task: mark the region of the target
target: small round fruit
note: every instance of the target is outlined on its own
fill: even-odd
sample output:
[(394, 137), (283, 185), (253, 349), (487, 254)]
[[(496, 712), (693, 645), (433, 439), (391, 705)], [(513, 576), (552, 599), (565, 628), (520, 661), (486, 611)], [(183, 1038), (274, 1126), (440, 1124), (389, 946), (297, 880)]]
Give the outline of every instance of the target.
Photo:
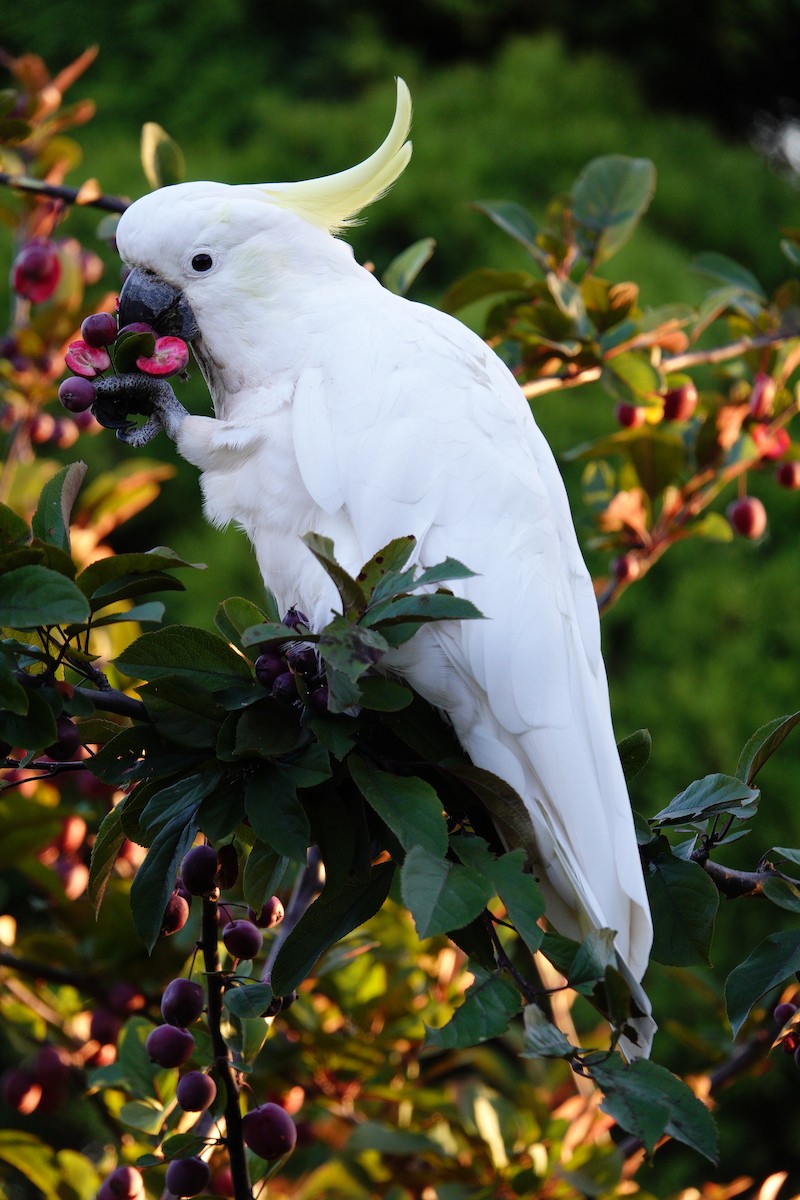
[(44, 756), (55, 761), (64, 762), (71, 760), (77, 752), (81, 744), (81, 736), (79, 730), (68, 716), (62, 714), (56, 719), (57, 741), (43, 751)]
[(776, 472), (777, 483), (781, 486), (790, 490), (796, 490), (800, 489), (800, 460), (794, 460), (780, 463)]
[(645, 422), (645, 411), (644, 407), (621, 402), (615, 408), (614, 413), (616, 421), (621, 427), (634, 429), (642, 426)]
[(90, 1025), (90, 1037), (102, 1045), (115, 1045), (119, 1036), (121, 1025), (121, 1019), (107, 1010), (99, 1009), (92, 1014)]
[(198, 1113), (204, 1111), (211, 1106), (217, 1096), (217, 1088), (213, 1079), (208, 1075), (200, 1071), (190, 1071), (178, 1081), (176, 1093), (177, 1102), (184, 1111)]
[(639, 559), (631, 554), (626, 554), (615, 558), (611, 564), (611, 568), (615, 578), (622, 583), (628, 583), (638, 578), (641, 572), (641, 564)]
[(188, 919), (190, 911), (189, 904), (183, 895), (175, 890), (168, 900), (162, 920), (161, 931), (162, 936), (171, 936), (184, 927)]
[(269, 690), (278, 676), (286, 672), (286, 663), (282, 656), (273, 650), (265, 650), (256, 660), (254, 666), (255, 675), (259, 683)]
[(306, 677), (312, 678), (319, 674), (320, 666), (316, 653), (312, 647), (301, 643), (292, 645), (286, 650), (286, 659), (292, 670)]
[(104, 347), (113, 343), (116, 339), (118, 330), (115, 317), (109, 313), (96, 313), (85, 318), (81, 326), (81, 338), (91, 347)]
[(109, 1192), (120, 1200), (132, 1200), (143, 1195), (145, 1190), (143, 1175), (133, 1166), (122, 1166), (115, 1169), (108, 1177), (105, 1182), (108, 1186)]
[(32, 1072), (23, 1067), (9, 1069), (2, 1078), (2, 1093), (5, 1104), (9, 1107), (24, 1115), (28, 1115), (35, 1111), (42, 1097), (42, 1087)]
[(204, 989), (200, 984), (185, 978), (178, 978), (171, 981), (165, 988), (161, 1002), (161, 1014), (165, 1023), (172, 1026), (184, 1028), (194, 1022), (202, 1013), (205, 1001)]
[(225, 927), (222, 934), (223, 943), (230, 954), (237, 958), (244, 959), (252, 959), (259, 953), (263, 944), (263, 937), (259, 929), (251, 921), (244, 919), (239, 919), (232, 922)]
[(190, 1197), (198, 1195), (205, 1190), (209, 1182), (211, 1174), (209, 1165), (197, 1156), (184, 1159), (175, 1159), (168, 1165), (165, 1180), (167, 1190), (177, 1197)]
[(758, 372), (754, 379), (748, 403), (749, 414), (757, 420), (766, 420), (772, 415), (774, 408), (774, 400), (777, 387), (776, 381), (766, 373)]
[(239, 869), (238, 857), (235, 846), (230, 842), (220, 847), (218, 852), (219, 862), (218, 885), (221, 889), (226, 890), (233, 887), (238, 879)]
[(734, 530), (741, 536), (751, 540), (755, 540), (761, 537), (767, 528), (767, 514), (763, 503), (755, 497), (745, 496), (731, 503), (726, 510), (727, 517)]
[(247, 1113), (242, 1120), (242, 1133), (245, 1144), (258, 1156), (268, 1161), (276, 1160), (294, 1149), (298, 1137), (294, 1122), (281, 1106), (270, 1101)]
[(328, 711), (329, 701), (329, 689), (327, 684), (322, 684), (311, 692), (308, 700), (308, 704), (312, 711), (319, 715), (323, 715)]
[(664, 406), (664, 420), (669, 421), (684, 421), (689, 419), (694, 413), (698, 400), (698, 394), (694, 383), (688, 382), (678, 387), (671, 389), (665, 393), (663, 398)]
[(254, 923), (263, 928), (272, 928), (283, 920), (285, 913), (284, 905), (280, 899), (276, 896), (272, 896), (264, 905), (259, 914), (256, 914), (253, 910), (249, 910), (249, 917)]
[(45, 238), (34, 238), (23, 246), (13, 263), (11, 275), (11, 286), (16, 294), (35, 303), (45, 302), (53, 295), (61, 275), (61, 263), (54, 243)]
[(795, 1004), (788, 1002), (779, 1003), (775, 1008), (772, 1018), (782, 1026), (786, 1024), (795, 1014), (798, 1010)]
[(58, 394), (61, 404), (69, 411), (73, 413), (81, 413), (90, 409), (96, 398), (96, 390), (90, 379), (80, 376), (72, 376), (64, 380), (59, 387)]
[(155, 1028), (148, 1036), (144, 1045), (150, 1060), (165, 1068), (178, 1067), (189, 1059), (195, 1047), (194, 1039), (188, 1031), (168, 1024), (164, 1024)]
[(290, 671), (285, 671), (274, 680), (271, 691), (273, 697), (283, 703), (292, 703), (298, 699), (299, 695), (297, 684), (294, 674)]
[(219, 858), (213, 847), (204, 844), (193, 847), (183, 858), (180, 869), (180, 876), (182, 884), (190, 894), (198, 896), (208, 895), (216, 887), (216, 878), (219, 867)]

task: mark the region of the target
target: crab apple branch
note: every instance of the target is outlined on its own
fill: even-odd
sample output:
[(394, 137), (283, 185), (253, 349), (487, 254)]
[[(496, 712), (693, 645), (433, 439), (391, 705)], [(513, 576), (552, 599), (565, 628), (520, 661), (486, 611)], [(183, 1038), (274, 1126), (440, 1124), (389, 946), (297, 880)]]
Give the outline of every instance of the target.
[(12, 190), (72, 205), (97, 208), (108, 212), (122, 214), (129, 206), (130, 202), (124, 198), (98, 193), (85, 185), (78, 189), (62, 185), (53, 185), (37, 179), (22, 175), (15, 175), (5, 172), (0, 172), (0, 186), (5, 186)]

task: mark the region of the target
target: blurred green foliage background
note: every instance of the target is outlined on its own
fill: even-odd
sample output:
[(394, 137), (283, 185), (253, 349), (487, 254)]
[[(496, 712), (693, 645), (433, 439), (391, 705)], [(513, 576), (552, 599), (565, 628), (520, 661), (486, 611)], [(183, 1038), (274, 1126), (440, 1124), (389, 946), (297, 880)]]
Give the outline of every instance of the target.
[[(371, 153), (389, 126), (395, 74), (406, 77), (415, 100), (414, 158), (402, 180), (350, 236), (357, 256), (382, 269), (413, 240), (432, 234), (438, 250), (415, 288), (414, 297), (433, 303), (457, 276), (474, 267), (524, 265), (524, 254), (469, 205), (473, 199), (516, 199), (535, 213), (595, 155), (615, 152), (651, 158), (658, 168), (658, 191), (643, 225), (612, 265), (614, 277), (637, 280), (644, 304), (698, 300), (705, 288), (690, 266), (693, 253), (715, 249), (743, 262), (769, 290), (791, 273), (778, 248), (781, 227), (800, 226), (800, 198), (791, 179), (775, 170), (747, 141), (759, 113), (792, 115), (798, 76), (795, 0), (710, 0), (704, 5), (631, 0), (589, 6), (568, 0), (411, 0), (404, 4), (303, 0), (293, 5), (266, 5), (255, 0), (210, 0), (194, 6), (171, 0), (100, 6), (86, 0), (44, 0), (42, 4), (8, 6), (1, 35), (7, 51), (40, 53), (55, 71), (96, 41), (101, 55), (72, 96), (92, 95), (98, 116), (79, 136), (85, 155), (72, 180), (97, 175), (105, 191), (136, 196), (148, 189), (138, 162), (141, 123), (157, 120), (179, 141), (187, 158), (187, 178), (247, 182), (301, 178), (341, 169)], [(767, 504), (771, 530), (758, 545), (690, 543), (676, 547), (605, 619), (604, 638), (618, 735), (647, 725), (655, 742), (652, 763), (634, 785), (634, 806), (652, 814), (696, 776), (735, 769), (739, 748), (758, 725), (798, 707), (797, 664), (800, 659), (797, 495), (779, 491), (765, 474), (749, 486)], [(190, 580), (187, 593), (167, 599), (169, 618), (211, 627), (216, 600), (238, 592), (258, 599), (261, 585), (242, 534), (213, 532), (203, 523), (194, 469), (182, 465), (160, 501), (131, 523), (117, 549), (166, 544), (213, 569)], [(602, 391), (587, 388), (538, 400), (533, 411), (557, 452), (612, 427), (612, 401)], [(800, 745), (795, 738), (764, 771), (763, 846), (797, 844), (796, 800)], [(753, 1134), (749, 1097), (741, 1096), (741, 1125), (729, 1121), (723, 1133), (730, 1146), (749, 1136), (748, 1170), (769, 1170), (772, 1151)], [(751, 905), (740, 902), (721, 912), (737, 950), (760, 939)], [(93, 471), (132, 452), (99, 438), (84, 449)], [(90, 240), (97, 216), (85, 211), (70, 216), (70, 227)], [(189, 403), (205, 411), (208, 399), (196, 378)], [(691, 1068), (691, 1053), (676, 1044), (673, 1067)], [(565, 472), (579, 515), (578, 468)], [(788, 1091), (797, 1079), (789, 1062), (778, 1064)], [(172, 447), (156, 442), (153, 453), (172, 461)], [(669, 974), (662, 970), (656, 986), (669, 995)], [(687, 992), (685, 1026), (691, 1027), (693, 1003)]]

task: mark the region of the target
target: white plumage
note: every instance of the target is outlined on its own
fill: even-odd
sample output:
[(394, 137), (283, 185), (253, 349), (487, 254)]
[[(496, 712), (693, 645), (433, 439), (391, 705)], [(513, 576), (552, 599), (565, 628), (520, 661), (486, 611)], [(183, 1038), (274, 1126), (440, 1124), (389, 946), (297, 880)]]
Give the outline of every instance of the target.
[[(420, 693), (449, 714), (459, 738), (475, 763), (505, 778), (526, 799), (540, 858), (536, 866), (554, 926), (579, 940), (592, 928), (611, 927), (626, 974), (637, 985), (646, 967), (653, 934), (631, 814), (612, 729), (595, 597), (576, 539), (565, 490), (553, 457), (513, 377), (480, 339), (451, 317), (391, 294), (354, 261), (350, 248), (330, 234), (392, 182), (408, 160), (409, 101), (400, 82), (396, 122), (383, 148), (351, 173), (302, 184), (238, 187), (199, 182), (165, 189), (138, 200), (119, 221), (118, 244), (125, 261), (166, 281), (187, 299), (201, 333), (194, 348), (213, 397), (216, 418), (186, 415), (176, 433), (179, 452), (200, 469), (207, 517), (218, 526), (235, 520), (248, 532), (266, 581), (284, 607), (297, 602), (319, 628), (338, 605), (338, 595), (299, 536), (311, 529), (333, 538), (338, 559), (352, 572), (392, 538), (413, 533), (423, 567), (453, 556), (478, 574), (452, 587), (479, 607), (486, 620), (432, 624), (394, 654), (392, 663)], [(639, 1023), (641, 1049), (648, 1050), (654, 1023), (647, 1017)], [(198, 254), (210, 255), (212, 267), (199, 272), (191, 264)]]

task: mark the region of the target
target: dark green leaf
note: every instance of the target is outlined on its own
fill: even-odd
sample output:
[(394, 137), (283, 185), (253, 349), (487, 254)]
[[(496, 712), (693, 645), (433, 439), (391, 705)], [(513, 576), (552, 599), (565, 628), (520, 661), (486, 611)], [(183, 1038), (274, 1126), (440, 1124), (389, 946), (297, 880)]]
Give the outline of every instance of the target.
[(377, 632), (352, 623), (343, 617), (337, 616), (320, 633), (318, 649), (326, 665), (354, 683), (370, 668), (377, 664), (389, 647), (387, 641)]
[(0, 607), (0, 624), (21, 630), (87, 621), (90, 614), (88, 602), (85, 597), (72, 581), (62, 575), (43, 566), (23, 566), (4, 575)]
[(501, 1036), (506, 1030), (512, 1018), (519, 1012), (521, 1004), (519, 993), (513, 985), (499, 976), (478, 977), (466, 992), (463, 1001), (447, 1024), (438, 1029), (426, 1028), (425, 1045), (443, 1049), (458, 1049), (473, 1046), (490, 1038)]
[[(260, 623), (268, 622), (269, 618), (253, 602), (241, 597), (232, 597), (222, 602), (219, 606), (215, 615), (215, 623), (222, 636), (240, 649), (244, 649), (244, 644), (241, 637), (244, 631)], [(251, 657), (255, 659), (258, 655), (254, 653)]]
[(289, 859), (278, 854), (272, 847), (257, 841), (250, 851), (245, 864), (242, 886), (245, 901), (256, 913), (260, 912), (266, 902), (280, 887), (290, 863)]
[(197, 815), (197, 824), (213, 845), (235, 832), (245, 815), (243, 779), (239, 775), (224, 779), (201, 803)]
[(609, 389), (612, 395), (621, 400), (641, 404), (654, 399), (663, 387), (664, 380), (660, 371), (651, 363), (646, 351), (627, 351), (605, 359), (604, 364), (603, 382), (611, 385)]
[(463, 927), (476, 918), (494, 894), (493, 885), (477, 871), (445, 860), (418, 845), (409, 849), (402, 867), (401, 882), (403, 901), (411, 911), (420, 939)]
[(383, 286), (397, 295), (406, 295), (420, 271), (433, 255), (436, 243), (432, 237), (425, 237), (414, 243), (392, 260), (384, 272), (382, 279)]
[(86, 464), (78, 462), (66, 466), (54, 476), (44, 485), (37, 508), (32, 520), (32, 534), (44, 542), (53, 544), (69, 554), (70, 546), (70, 517), (75, 499), (88, 469)]
[(29, 705), (29, 698), (27, 689), (13, 676), (17, 666), (17, 660), (12, 650), (7, 646), (0, 644), (0, 709), (5, 709), (22, 716), (27, 713)]
[(731, 972), (727, 979), (725, 989), (727, 1010), (734, 1037), (738, 1034), (755, 1003), (767, 992), (800, 970), (800, 931), (790, 930), (773, 933), (763, 940), (749, 956)]
[(242, 647), (259, 646), (266, 643), (278, 642), (309, 641), (308, 634), (288, 627), (279, 622), (267, 621), (249, 627), (241, 633)]
[(655, 826), (681, 824), (724, 813), (747, 820), (754, 815), (760, 794), (759, 790), (751, 788), (740, 779), (721, 774), (712, 774), (694, 782), (672, 800), (668, 806), (650, 820)]
[(29, 539), (31, 533), (25, 520), (5, 504), (0, 504), (0, 546), (6, 547), (23, 546)]
[(300, 726), (296, 711), (272, 700), (267, 700), (249, 708), (240, 715), (236, 727), (235, 752), (238, 757), (270, 758), (287, 754), (295, 750), (308, 738), (308, 733)]
[(651, 954), (654, 960), (670, 965), (682, 966), (709, 962), (709, 953), (719, 901), (718, 891), (707, 874), (698, 864), (680, 859), (668, 851), (655, 856), (648, 865), (645, 878), (654, 924), (654, 942)]
[(243, 1019), (262, 1017), (274, 998), (272, 988), (266, 984), (254, 984), (230, 988), (225, 992), (224, 1001), (225, 1006), (232, 1015), (238, 1018)]
[(445, 593), (436, 592), (417, 595), (406, 595), (388, 599), (369, 608), (363, 616), (361, 624), (385, 631), (396, 625), (403, 623), (419, 624), (439, 620), (457, 619), (457, 620), (482, 618), (480, 611), (468, 600)]
[(638, 775), (648, 762), (651, 753), (652, 745), (651, 735), (647, 729), (640, 729), (618, 743), (617, 747), (626, 781), (628, 784)]
[(649, 160), (629, 158), (621, 155), (610, 155), (592, 160), (581, 173), (572, 190), (572, 217), (588, 232), (587, 243), (596, 262), (602, 262), (612, 257), (628, 240), (649, 205), (655, 190), (656, 174), (654, 166)]
[(527, 272), (484, 268), (469, 273), (450, 287), (440, 301), (440, 307), (446, 312), (455, 313), (471, 304), (490, 296), (509, 294), (529, 295), (539, 287), (539, 282)]
[(116, 659), (116, 666), (128, 676), (150, 680), (176, 675), (190, 679), (193, 686), (213, 691), (232, 686), (244, 679), (251, 679), (249, 664), (221, 638), (203, 629), (174, 625), (156, 631), (143, 634)]
[(443, 860), (448, 844), (447, 828), (441, 802), (433, 788), (422, 780), (415, 777), (396, 776), (381, 770), (352, 754), (348, 760), (351, 776), (364, 797), (398, 839), (407, 852), (418, 845), (433, 855)]
[(413, 693), (407, 688), (398, 683), (378, 674), (362, 677), (358, 685), (360, 696), (359, 701), (362, 707), (375, 711), (388, 712), (398, 711), (408, 706), (413, 701)]
[(129, 1091), (142, 1097), (155, 1097), (154, 1079), (159, 1069), (150, 1061), (145, 1045), (146, 1039), (153, 1027), (150, 1021), (140, 1016), (134, 1016), (127, 1021), (123, 1027), (118, 1044), (117, 1062), (122, 1072), (122, 1078)]
[(446, 771), (465, 784), (486, 807), (495, 825), (506, 844), (524, 849), (529, 861), (538, 861), (538, 850), (532, 822), (525, 802), (513, 788), (503, 780), (489, 772), (470, 764), (449, 760), (441, 764)]
[(791, 912), (800, 912), (800, 887), (794, 882), (776, 877), (768, 877), (763, 880), (762, 887), (763, 895), (778, 907)]
[(273, 966), (271, 982), (275, 995), (286, 995), (297, 987), (310, 973), (319, 957), (335, 943), (373, 916), (380, 908), (388, 895), (394, 871), (394, 864), (384, 863), (373, 868), (367, 880), (358, 879), (341, 885), (333, 891), (328, 883), (315, 902), (310, 905), (284, 943)]
[(562, 1032), (553, 1025), (541, 1010), (534, 1004), (527, 1004), (523, 1010), (524, 1022), (524, 1032), (522, 1057), (535, 1059), (542, 1058), (571, 1058), (574, 1054), (574, 1048)]
[(88, 895), (96, 913), (99, 911), (108, 882), (121, 847), (126, 837), (122, 824), (120, 807), (116, 806), (109, 811), (104, 818), (97, 833), (92, 849), (88, 890)]
[(170, 821), (159, 833), (153, 842), (144, 861), (138, 868), (131, 887), (130, 898), (134, 924), (148, 951), (152, 950), (159, 936), (166, 906), (175, 885), (177, 870), (181, 860), (192, 844), (197, 832), (197, 825), (193, 815), (181, 814)]
[(616, 964), (616, 952), (614, 948), (614, 932), (606, 928), (590, 931), (580, 945), (570, 967), (569, 984), (575, 989), (590, 995), (594, 984), (605, 979), (608, 968)]
[(693, 269), (718, 280), (723, 283), (749, 293), (761, 300), (766, 302), (766, 296), (758, 281), (752, 273), (740, 264), (720, 253), (711, 251), (702, 253), (694, 258), (692, 262)]
[(460, 835), (452, 839), (452, 847), (462, 862), (483, 874), (490, 882), (507, 909), (509, 917), (517, 931), (533, 954), (540, 948), (544, 934), (536, 920), (544, 914), (545, 905), (533, 875), (528, 871), (525, 852), (521, 847), (499, 857), (494, 856), (485, 842), (480, 837)]
[(26, 713), (22, 714), (7, 710), (0, 712), (0, 740), (16, 747), (24, 747), (27, 751), (41, 750), (53, 744), (57, 739), (57, 733), (54, 712), (37, 690), (28, 689), (28, 707)]
[(139, 691), (149, 718), (164, 738), (184, 746), (200, 749), (214, 747), (222, 720), (226, 714), (208, 693), (192, 685), (189, 679), (181, 677), (166, 677), (140, 687)]
[(224, 775), (224, 768), (218, 765), (204, 764), (202, 771), (197, 774), (187, 775), (153, 794), (149, 800), (140, 817), (140, 823), (145, 830), (152, 830), (169, 824), (180, 815), (190, 815), (195, 813), (201, 801), (215, 789)]
[(472, 207), (488, 216), (496, 226), (508, 234), (528, 251), (541, 266), (545, 262), (545, 257), (537, 244), (539, 228), (530, 213), (520, 205), (514, 202), (499, 200), (473, 202)]
[(359, 573), (356, 581), (368, 595), (372, 596), (373, 590), (384, 581), (390, 581), (396, 578), (398, 572), (406, 565), (416, 546), (416, 539), (411, 535), (405, 535), (391, 541), (383, 547), (367, 562)]
[(362, 588), (341, 566), (335, 557), (333, 540), (316, 533), (311, 532), (303, 535), (302, 540), (332, 580), (340, 594), (345, 614), (359, 614), (366, 606), (367, 598)]
[[(421, 1133), (380, 1124), (376, 1121), (366, 1120), (356, 1126), (347, 1143), (347, 1154), (366, 1151), (406, 1157), (429, 1154), (441, 1158), (444, 1153), (442, 1146), (434, 1140)], [(437, 1186), (437, 1195), (442, 1194), (442, 1200), (452, 1200), (451, 1196), (446, 1197)], [(386, 1200), (392, 1200), (392, 1193), (386, 1192)]]
[(140, 150), (142, 166), (146, 177), (152, 189), (181, 183), (185, 176), (185, 165), (183, 155), (178, 145), (161, 126), (154, 122), (148, 122), (143, 125)]
[(763, 765), (780, 746), (789, 734), (800, 722), (800, 711), (793, 714), (778, 718), (763, 726), (751, 736), (742, 751), (736, 770), (736, 776), (751, 785)]
[(154, 623), (159, 625), (163, 619), (165, 607), (161, 601), (152, 601), (134, 606), (127, 610), (120, 612), (115, 612), (99, 617), (95, 617), (92, 623), (95, 629), (106, 625), (133, 622), (140, 624)]
[(288, 772), (279, 766), (264, 766), (251, 776), (245, 787), (245, 809), (255, 834), (274, 849), (277, 853), (291, 860), (305, 863), (311, 838), (307, 815), (297, 796), (296, 786)]
[[(141, 576), (150, 577), (157, 581), (162, 572), (180, 568), (203, 569), (203, 564), (194, 564), (183, 560), (168, 548), (158, 547), (150, 551), (139, 553), (119, 554), (97, 560), (85, 568), (76, 578), (76, 583), (87, 596), (97, 601), (102, 600), (109, 603), (118, 598), (117, 591), (121, 582)], [(159, 584), (154, 582), (152, 590), (158, 590)], [(100, 603), (94, 607), (104, 607)]]

